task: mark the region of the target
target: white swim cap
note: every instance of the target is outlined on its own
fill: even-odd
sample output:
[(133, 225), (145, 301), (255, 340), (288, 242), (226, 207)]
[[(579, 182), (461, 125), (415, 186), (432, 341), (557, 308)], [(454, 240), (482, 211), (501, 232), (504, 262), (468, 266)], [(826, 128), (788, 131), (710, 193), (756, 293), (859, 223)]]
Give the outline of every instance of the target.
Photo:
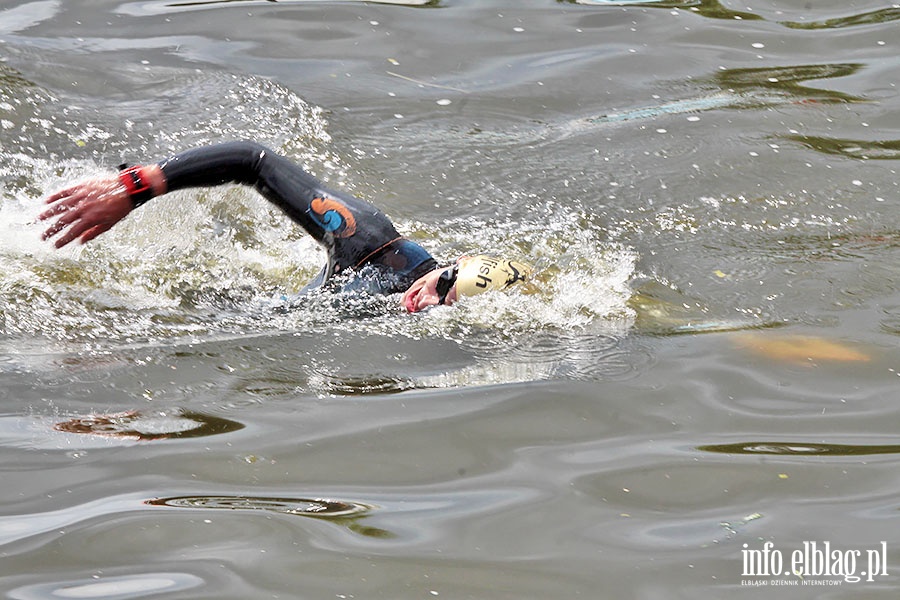
[(531, 266), (522, 262), (486, 255), (479, 255), (460, 258), (456, 287), (457, 297), (476, 295), (491, 290), (504, 290), (519, 281), (527, 281), (530, 277), (533, 270)]

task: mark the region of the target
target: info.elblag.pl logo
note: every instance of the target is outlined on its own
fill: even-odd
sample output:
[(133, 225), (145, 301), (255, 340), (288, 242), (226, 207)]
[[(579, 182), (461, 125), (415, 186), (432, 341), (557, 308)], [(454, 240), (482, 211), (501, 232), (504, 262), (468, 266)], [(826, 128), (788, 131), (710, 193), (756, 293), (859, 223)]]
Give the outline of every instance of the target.
[(773, 542), (764, 542), (762, 549), (750, 549), (748, 544), (743, 544), (742, 557), (742, 585), (760, 586), (775, 585), (840, 585), (844, 583), (873, 582), (879, 578), (888, 576), (887, 553), (887, 544), (884, 540), (875, 548), (863, 550), (856, 549), (844, 550), (833, 547), (830, 542), (803, 541), (801, 547), (795, 549), (788, 554), (777, 548)]

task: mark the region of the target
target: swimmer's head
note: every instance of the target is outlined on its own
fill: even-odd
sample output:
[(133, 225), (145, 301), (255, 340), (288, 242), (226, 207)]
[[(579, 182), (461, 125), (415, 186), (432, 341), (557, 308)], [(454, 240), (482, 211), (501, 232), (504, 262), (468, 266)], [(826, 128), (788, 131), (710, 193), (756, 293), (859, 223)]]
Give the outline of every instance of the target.
[(532, 273), (532, 268), (525, 263), (486, 255), (464, 257), (457, 261), (458, 273), (456, 284), (457, 297), (471, 296), (492, 290), (504, 290), (518, 282), (526, 281)]
[(416, 281), (402, 296), (402, 305), (410, 312), (418, 312), (428, 307), (440, 304), (451, 305), (463, 297), (473, 296), (487, 291), (507, 289), (519, 282), (529, 281), (533, 269), (527, 264), (517, 261), (485, 255), (463, 257), (452, 266), (431, 271)]

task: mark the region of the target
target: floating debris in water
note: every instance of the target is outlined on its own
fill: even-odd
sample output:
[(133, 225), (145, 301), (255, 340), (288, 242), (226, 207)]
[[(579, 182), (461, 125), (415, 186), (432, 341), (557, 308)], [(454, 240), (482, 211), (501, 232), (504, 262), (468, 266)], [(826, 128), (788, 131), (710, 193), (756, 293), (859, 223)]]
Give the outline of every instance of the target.
[(762, 514), (758, 512), (751, 513), (734, 523), (721, 521), (720, 525), (726, 530), (727, 537), (732, 537), (738, 534), (740, 530), (750, 522), (763, 518)]

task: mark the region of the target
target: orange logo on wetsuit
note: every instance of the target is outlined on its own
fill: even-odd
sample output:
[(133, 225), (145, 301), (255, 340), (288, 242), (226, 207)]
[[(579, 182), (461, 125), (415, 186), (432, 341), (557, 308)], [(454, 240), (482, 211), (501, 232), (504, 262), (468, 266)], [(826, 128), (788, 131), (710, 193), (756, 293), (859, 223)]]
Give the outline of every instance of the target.
[(355, 234), (356, 228), (356, 224), (355, 219), (347, 207), (335, 200), (327, 198), (314, 198), (310, 204), (311, 209), (313, 213), (311, 216), (325, 231), (330, 233), (337, 237), (349, 237)]

